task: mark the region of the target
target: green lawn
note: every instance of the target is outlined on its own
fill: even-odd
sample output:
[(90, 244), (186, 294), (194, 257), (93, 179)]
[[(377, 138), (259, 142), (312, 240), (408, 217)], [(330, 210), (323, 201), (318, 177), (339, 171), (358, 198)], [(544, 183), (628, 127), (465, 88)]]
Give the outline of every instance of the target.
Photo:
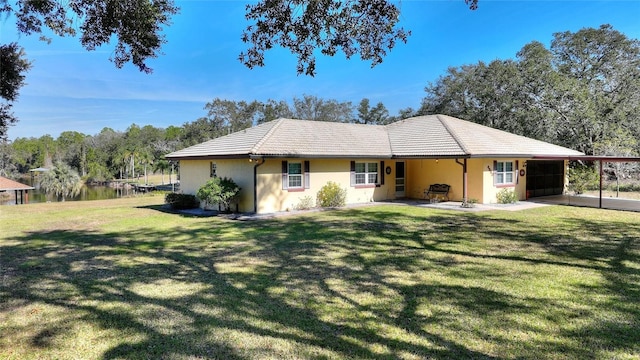
[(640, 357), (640, 214), (558, 206), (511, 212), (466, 213), (402, 206), (376, 206), (306, 214), (269, 220), (241, 222), (216, 218), (187, 217), (159, 211), (162, 197), (153, 196), (103, 201), (56, 203), (0, 207), (0, 359), (461, 359), (631, 359)]

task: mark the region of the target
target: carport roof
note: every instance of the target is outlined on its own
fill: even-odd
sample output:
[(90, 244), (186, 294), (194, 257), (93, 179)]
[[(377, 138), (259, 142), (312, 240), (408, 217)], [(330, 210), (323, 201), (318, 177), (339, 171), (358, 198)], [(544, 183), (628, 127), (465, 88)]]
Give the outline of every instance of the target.
[(17, 182), (4, 177), (0, 176), (0, 191), (4, 191), (25, 190), (30, 190), (35, 189), (34, 187)]
[(426, 115), (407, 119), (388, 125), (369, 125), (286, 119), (282, 118), (183, 149), (167, 155), (168, 159), (245, 158), (249, 157), (368, 158), (419, 158), (468, 157), (522, 157), (545, 156), (577, 156), (583, 153), (563, 147), (517, 135), (445, 115)]

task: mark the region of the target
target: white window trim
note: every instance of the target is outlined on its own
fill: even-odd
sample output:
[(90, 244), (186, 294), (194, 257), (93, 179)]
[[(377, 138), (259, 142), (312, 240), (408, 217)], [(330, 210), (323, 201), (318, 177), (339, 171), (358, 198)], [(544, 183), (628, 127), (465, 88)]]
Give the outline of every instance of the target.
[[(303, 162), (288, 162), (287, 165), (287, 171), (288, 169), (287, 177), (288, 181), (287, 188), (290, 189), (303, 189), (304, 187), (304, 178), (303, 180), (304, 172)], [(296, 164), (300, 165), (300, 174), (292, 174), (291, 171), (291, 166), (292, 164)], [(292, 183), (292, 178), (299, 178), (300, 180), (300, 185), (293, 186)]]
[[(517, 175), (514, 165), (515, 166), (513, 161), (496, 161), (496, 168), (494, 176), (496, 177), (494, 182), (496, 186), (508, 186), (516, 184), (515, 180)], [(498, 171), (499, 164), (503, 164), (501, 168), (505, 169), (507, 168), (506, 164), (511, 162), (511, 171)], [(511, 183), (506, 181), (507, 174), (512, 174)], [(499, 182), (500, 175), (502, 175), (503, 182)]]
[[(370, 185), (374, 185), (378, 184), (379, 178), (378, 170), (379, 166), (378, 162), (355, 162), (356, 168), (361, 164), (365, 165), (365, 172), (355, 172), (355, 185), (357, 186)], [(364, 175), (364, 182), (358, 182), (358, 175)], [(376, 181), (374, 182), (370, 182), (370, 175), (375, 175)], [(373, 164), (375, 165), (376, 171), (370, 171), (369, 166)]]

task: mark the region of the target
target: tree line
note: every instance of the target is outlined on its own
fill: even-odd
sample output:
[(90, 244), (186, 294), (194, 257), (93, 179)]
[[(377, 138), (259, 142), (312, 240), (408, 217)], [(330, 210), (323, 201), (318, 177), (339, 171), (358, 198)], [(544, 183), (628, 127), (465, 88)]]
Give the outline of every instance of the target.
[(90, 135), (74, 131), (64, 131), (56, 138), (46, 135), (40, 137), (18, 138), (11, 142), (5, 140), (0, 146), (0, 175), (13, 177), (39, 167), (49, 167), (58, 162), (67, 164), (88, 181), (104, 182), (113, 179), (128, 178), (147, 172), (167, 172), (172, 165), (163, 157), (168, 153), (282, 117), (298, 119), (366, 124), (387, 124), (412, 115), (415, 111), (409, 108), (402, 110), (395, 116), (390, 115), (386, 107), (380, 102), (373, 106), (368, 99), (362, 99), (356, 107), (353, 103), (305, 95), (300, 98), (294, 98), (292, 102), (269, 100), (265, 102), (255, 101), (235, 101), (216, 98), (204, 106), (205, 116), (182, 125), (160, 128), (150, 125), (140, 126), (132, 123), (124, 132), (105, 127), (98, 134)]

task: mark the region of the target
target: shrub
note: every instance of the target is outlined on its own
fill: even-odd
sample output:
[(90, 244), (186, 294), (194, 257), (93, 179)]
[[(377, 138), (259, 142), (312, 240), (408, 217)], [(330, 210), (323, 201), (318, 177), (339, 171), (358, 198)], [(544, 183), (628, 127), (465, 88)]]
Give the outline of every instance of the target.
[(207, 204), (219, 204), (225, 212), (231, 212), (231, 205), (238, 202), (241, 188), (230, 178), (225, 177), (223, 178), (215, 177), (203, 185), (197, 192), (196, 196)]
[(568, 175), (569, 182), (568, 189), (572, 191), (576, 194), (582, 194), (587, 190), (594, 189), (598, 189), (598, 175), (594, 168), (589, 166), (576, 163), (569, 168)]
[(499, 204), (509, 204), (516, 203), (518, 200), (517, 194), (512, 190), (506, 188), (499, 191), (496, 196), (497, 200)]
[(604, 188), (610, 191), (631, 192), (636, 192), (640, 191), (640, 184), (636, 183), (629, 182), (627, 183), (620, 183), (619, 185), (615, 183), (607, 184)]
[(329, 181), (318, 191), (317, 196), (317, 202), (318, 206), (323, 207), (343, 207), (346, 203), (346, 189), (341, 188), (336, 182)]
[(180, 210), (185, 209), (190, 209), (199, 207), (199, 202), (195, 196), (186, 194), (174, 193), (167, 193), (165, 196), (165, 203), (169, 204), (172, 209)]
[(315, 204), (314, 203), (314, 199), (310, 196), (306, 196), (302, 198), (301, 198), (299, 202), (294, 208), (297, 210), (307, 210), (313, 208)]

